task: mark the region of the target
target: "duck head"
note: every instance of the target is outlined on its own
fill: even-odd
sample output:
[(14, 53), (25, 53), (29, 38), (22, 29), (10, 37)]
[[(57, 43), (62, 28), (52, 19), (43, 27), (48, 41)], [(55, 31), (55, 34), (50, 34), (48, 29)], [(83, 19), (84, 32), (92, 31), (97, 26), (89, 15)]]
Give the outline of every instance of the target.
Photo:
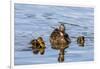
[(64, 24), (60, 24), (59, 29), (62, 33), (63, 32), (65, 31), (65, 27)]
[(38, 47), (39, 43), (38, 43), (37, 39), (33, 39), (30, 43), (31, 44), (33, 49)]

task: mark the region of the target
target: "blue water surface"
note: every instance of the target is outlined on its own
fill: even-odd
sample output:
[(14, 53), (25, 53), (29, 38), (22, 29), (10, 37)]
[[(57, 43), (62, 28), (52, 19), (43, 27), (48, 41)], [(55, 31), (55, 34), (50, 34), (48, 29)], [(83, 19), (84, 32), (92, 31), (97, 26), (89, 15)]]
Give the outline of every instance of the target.
[[(58, 57), (59, 51), (52, 49), (49, 41), (49, 37), (51, 33), (54, 29), (50, 27), (55, 27), (60, 24), (59, 23), (59, 22), (63, 22), (68, 24), (65, 24), (66, 30), (70, 37), (72, 42), (71, 43), (69, 48), (65, 50), (65, 63), (71, 62), (88, 61), (93, 61), (94, 59), (94, 10), (93, 8), (83, 7), (78, 7), (60, 6), (51, 6), (43, 5), (25, 4), (21, 4), (15, 3), (15, 8), (14, 6), (15, 12), (15, 24), (15, 45), (14, 49), (15, 53), (14, 60), (15, 60), (14, 64), (17, 65), (21, 65), (38, 64), (44, 64), (55, 63), (59, 63), (57, 59), (58, 59)], [(32, 49), (28, 48), (30, 45), (29, 43), (32, 39), (37, 38), (40, 36), (42, 36), (44, 40), (46, 43), (46, 50), (44, 55), (35, 55), (32, 53)], [(80, 36), (81, 35), (82, 35), (86, 37), (85, 40), (86, 40), (85, 45), (84, 47), (79, 47), (76, 42), (76, 37)]]

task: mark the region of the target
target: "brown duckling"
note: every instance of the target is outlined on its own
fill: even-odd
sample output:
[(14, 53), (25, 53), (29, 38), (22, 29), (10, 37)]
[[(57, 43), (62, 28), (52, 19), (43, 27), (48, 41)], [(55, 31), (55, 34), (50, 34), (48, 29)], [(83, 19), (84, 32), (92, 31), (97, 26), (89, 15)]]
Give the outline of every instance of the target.
[(42, 38), (43, 37), (38, 37), (38, 39), (34, 39), (29, 43), (32, 44), (32, 47), (31, 47), (34, 54), (38, 54), (40, 52), (41, 55), (43, 55), (45, 51), (45, 47), (46, 49), (45, 44), (45, 43)]
[(85, 39), (85, 37), (83, 36), (79, 36), (77, 39), (77, 44), (80, 44), (78, 45), (84, 47)]

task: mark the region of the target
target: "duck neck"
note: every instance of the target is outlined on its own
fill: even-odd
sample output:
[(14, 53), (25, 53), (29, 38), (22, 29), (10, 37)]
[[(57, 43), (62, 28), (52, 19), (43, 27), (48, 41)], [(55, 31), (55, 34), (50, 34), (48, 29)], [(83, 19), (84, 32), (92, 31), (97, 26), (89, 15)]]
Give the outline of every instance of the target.
[(61, 31), (60, 34), (63, 38), (64, 36), (64, 32)]

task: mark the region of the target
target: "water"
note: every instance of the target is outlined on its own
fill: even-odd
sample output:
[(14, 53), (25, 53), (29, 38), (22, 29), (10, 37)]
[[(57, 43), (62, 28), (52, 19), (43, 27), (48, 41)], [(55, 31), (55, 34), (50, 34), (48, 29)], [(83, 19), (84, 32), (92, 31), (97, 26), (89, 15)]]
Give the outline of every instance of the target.
[[(42, 64), (55, 63), (59, 63), (57, 59), (59, 54), (57, 50), (51, 49), (51, 46), (49, 41), (49, 37), (51, 33), (53, 30), (52, 26), (55, 27), (60, 23), (57, 22), (63, 22), (68, 24), (65, 24), (66, 28), (66, 31), (70, 36), (72, 43), (71, 43), (69, 48), (65, 50), (65, 61), (63, 61), (67, 63), (70, 62), (89, 61), (93, 61), (94, 59), (94, 9), (92, 8), (75, 7), (63, 6), (50, 6), (40, 5), (24, 4), (20, 4), (16, 3), (15, 6), (15, 50), (15, 55), (14, 57), (15, 61), (15, 65), (21, 65), (38, 64)], [(44, 40), (46, 43), (46, 50), (44, 55), (35, 55), (32, 53), (32, 49), (28, 48), (30, 45), (29, 43), (32, 39), (37, 38), (40, 36), (42, 36)], [(76, 42), (76, 37), (80, 36), (78, 35), (82, 35), (86, 37), (85, 47), (79, 47)]]

